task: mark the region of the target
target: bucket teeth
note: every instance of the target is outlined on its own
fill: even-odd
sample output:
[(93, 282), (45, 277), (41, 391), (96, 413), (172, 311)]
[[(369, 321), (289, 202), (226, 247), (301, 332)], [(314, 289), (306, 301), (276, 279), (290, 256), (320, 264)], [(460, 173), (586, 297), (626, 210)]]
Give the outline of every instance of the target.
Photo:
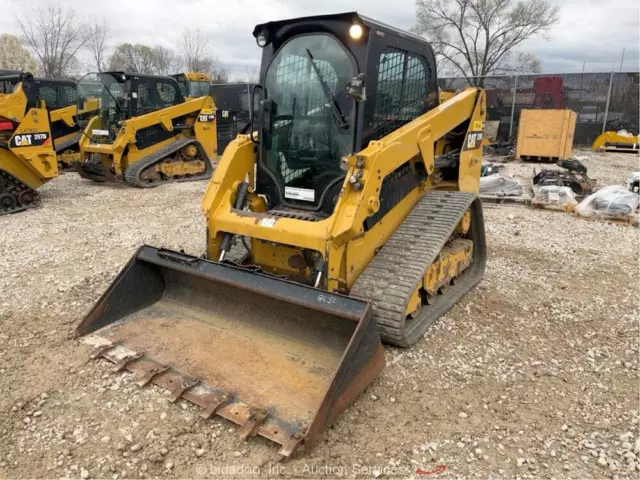
[(144, 355), (141, 353), (134, 353), (136, 354), (127, 355), (118, 361), (114, 367), (112, 371), (113, 373), (117, 373), (122, 371), (131, 363), (141, 358)]
[(176, 387), (174, 389), (171, 393), (169, 400), (171, 403), (175, 403), (186, 391), (196, 386), (200, 381), (196, 379), (185, 379)]
[(289, 457), (297, 447), (304, 438), (304, 434), (298, 432), (293, 435), (289, 437), (279, 450), (278, 454), (285, 457)]
[(238, 431), (239, 436), (244, 440), (246, 440), (250, 437), (255, 435), (258, 429), (265, 421), (268, 413), (264, 410), (252, 410), (250, 413), (248, 418)]
[(148, 371), (137, 383), (138, 387), (142, 388), (149, 384), (155, 377), (169, 370), (168, 366), (163, 365), (158, 367), (155, 367)]
[(103, 356), (104, 354), (118, 346), (117, 344), (113, 343), (110, 344), (102, 345), (98, 347), (90, 354), (90, 358), (95, 360)]
[(221, 396), (214, 399), (205, 410), (201, 411), (200, 417), (204, 419), (208, 419), (212, 417), (217, 411), (217, 410), (223, 406), (231, 400), (231, 395), (225, 394)]

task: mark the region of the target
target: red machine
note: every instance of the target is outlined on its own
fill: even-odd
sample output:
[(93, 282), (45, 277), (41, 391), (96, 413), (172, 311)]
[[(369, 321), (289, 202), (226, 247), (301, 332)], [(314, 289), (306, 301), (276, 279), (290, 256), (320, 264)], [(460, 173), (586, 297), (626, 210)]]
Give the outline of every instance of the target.
[(560, 77), (537, 77), (534, 82), (534, 89), (535, 93), (534, 106), (535, 108), (558, 109), (564, 109), (566, 106), (563, 85), (563, 79)]

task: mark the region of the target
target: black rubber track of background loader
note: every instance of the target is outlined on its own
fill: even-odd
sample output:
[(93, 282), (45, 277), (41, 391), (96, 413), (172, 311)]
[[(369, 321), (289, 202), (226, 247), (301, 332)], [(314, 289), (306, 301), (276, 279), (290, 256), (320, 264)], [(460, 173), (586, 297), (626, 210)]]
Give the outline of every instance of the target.
[(7, 210), (0, 207), (0, 215), (16, 213), (30, 208), (34, 208), (39, 205), (41, 200), (38, 192), (5, 171), (0, 170), (0, 180), (9, 186), (4, 191), (0, 191), (0, 195), (8, 194), (12, 186), (13, 187), (17, 187), (22, 189), (21, 193), (28, 192), (32, 194), (34, 199), (32, 202), (24, 205), (16, 205), (16, 207)]
[[(486, 261), (486, 246), (481, 201), (476, 195), (466, 192), (432, 191), (424, 196), (367, 267), (351, 289), (350, 296), (360, 298), (371, 302), (381, 338), (384, 342), (403, 347), (408, 347), (417, 341), (431, 324), (449, 309), (467, 292), (482, 279)], [(436, 260), (439, 253), (451, 236), (465, 213), (471, 207), (472, 211), (471, 234), (474, 246), (472, 263), (459, 278), (455, 285), (450, 285), (445, 293), (437, 296), (431, 305), (423, 305), (416, 319), (406, 319), (406, 310), (409, 300), (430, 265)]]
[[(196, 181), (207, 179), (211, 177), (214, 169), (210, 159), (199, 142), (196, 139), (189, 138), (185, 139), (181, 139), (167, 146), (162, 148), (130, 166), (125, 172), (124, 176), (126, 183), (141, 188), (149, 188), (169, 183)], [(169, 155), (191, 144), (195, 144), (206, 166), (205, 172), (199, 175), (171, 180), (162, 180), (158, 182), (145, 182), (139, 178), (143, 170), (157, 162), (161, 162)]]

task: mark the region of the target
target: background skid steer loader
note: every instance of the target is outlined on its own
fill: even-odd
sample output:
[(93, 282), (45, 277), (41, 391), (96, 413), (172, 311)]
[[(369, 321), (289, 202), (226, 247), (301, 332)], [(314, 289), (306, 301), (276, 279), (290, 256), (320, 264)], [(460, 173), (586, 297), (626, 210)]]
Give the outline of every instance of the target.
[(75, 82), (59, 80), (34, 78), (29, 72), (4, 71), (0, 78), (0, 214), (12, 213), (36, 206), (39, 202), (39, 196), (36, 189), (58, 175), (60, 168), (78, 158), (78, 144), (84, 116), (97, 108), (97, 102), (89, 102), (79, 110), (77, 106), (77, 88)]
[(183, 397), (203, 407), (203, 417), (218, 414), (240, 425), (240, 436), (260, 435), (281, 444), (280, 454), (289, 456), (300, 443), (308, 445), (373, 381), (383, 367), (382, 341), (404, 347), (414, 344), (429, 326), (483, 277), (486, 253), (482, 209), (478, 196), (486, 102), (483, 89), (470, 88), (439, 104), (434, 53), (424, 39), (352, 13), (278, 21), (257, 26), (253, 34), (263, 49), (261, 85), (252, 91), (263, 95), (253, 136), (241, 135), (227, 147), (202, 202), (208, 225), (206, 259), (147, 246), (141, 248), (76, 330), (82, 341), (95, 349), (93, 355), (141, 375), (140, 386), (151, 381), (170, 390), (172, 400)]
[(101, 108), (98, 115), (91, 119), (80, 142), (82, 159), (74, 165), (80, 176), (99, 182), (123, 182), (138, 187), (151, 187), (170, 182), (178, 182), (208, 179), (213, 171), (213, 162), (217, 157), (216, 121), (215, 106), (209, 96), (185, 99), (175, 78), (122, 72), (104, 72), (87, 75), (78, 83), (82, 98), (99, 96)]
[[(48, 111), (52, 138), (60, 167), (65, 168), (70, 167), (72, 162), (79, 159), (79, 139), (90, 115), (98, 110), (97, 99), (90, 99), (85, 103), (78, 105), (77, 83), (69, 80), (35, 78), (28, 72), (10, 71), (0, 72), (0, 99), (3, 99), (4, 108), (11, 116), (10, 120), (16, 124), (24, 117), (28, 109), (35, 106), (44, 108)], [(20, 92), (14, 92), (19, 84), (23, 87)]]

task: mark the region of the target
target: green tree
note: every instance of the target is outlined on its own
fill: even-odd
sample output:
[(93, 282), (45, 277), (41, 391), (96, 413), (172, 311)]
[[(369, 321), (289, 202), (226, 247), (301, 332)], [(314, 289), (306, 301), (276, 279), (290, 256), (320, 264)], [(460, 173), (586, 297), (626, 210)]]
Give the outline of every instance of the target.
[(109, 70), (118, 71), (123, 71), (147, 74), (167, 75), (175, 69), (177, 64), (177, 55), (171, 50), (161, 46), (152, 47), (144, 44), (138, 44), (124, 43), (117, 46), (114, 52), (109, 59)]
[(35, 73), (36, 69), (36, 62), (28, 50), (23, 47), (19, 38), (15, 36), (7, 34), (2, 34), (0, 37), (0, 69), (21, 70)]

